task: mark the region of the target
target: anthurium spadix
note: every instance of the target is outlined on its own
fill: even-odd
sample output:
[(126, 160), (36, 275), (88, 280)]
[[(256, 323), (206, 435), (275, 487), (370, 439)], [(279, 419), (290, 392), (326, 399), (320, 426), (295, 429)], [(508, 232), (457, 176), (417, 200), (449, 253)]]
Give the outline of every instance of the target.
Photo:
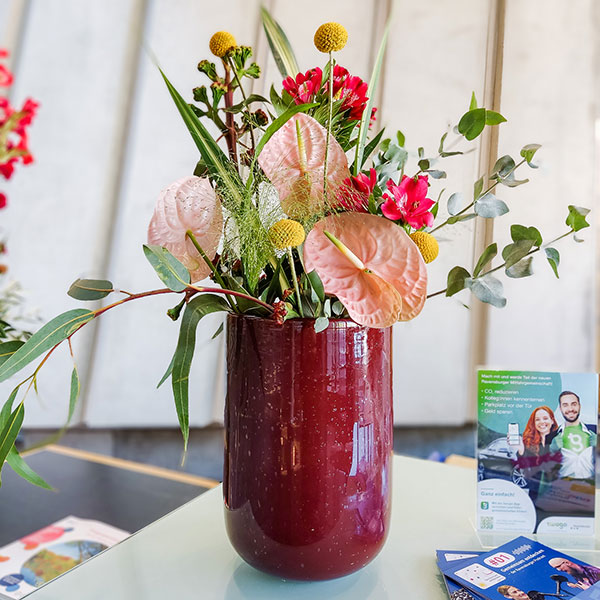
[[(301, 219), (322, 210), (325, 204), (326, 196), (333, 204), (338, 191), (344, 184), (344, 180), (350, 177), (347, 160), (342, 148), (332, 135), (329, 139), (328, 151), (326, 154), (327, 132), (313, 117), (300, 113), (289, 119), (269, 140), (258, 157), (259, 165), (277, 190), (283, 210), (291, 217)], [(327, 190), (324, 189), (324, 166), (327, 153)]]
[(427, 280), (426, 266), (417, 247), (404, 230), (392, 222), (373, 215), (358, 213), (343, 213), (324, 218), (318, 222), (308, 235), (304, 247), (304, 259), (307, 272), (315, 269), (322, 280), (325, 292), (337, 296), (342, 302), (353, 319), (360, 324), (377, 328), (387, 327), (398, 321), (406, 321), (415, 317), (421, 310), (426, 300)]
[(189, 270), (192, 283), (201, 280), (210, 275), (210, 269), (186, 235), (188, 229), (192, 232), (208, 257), (214, 257), (221, 237), (223, 224), (222, 210), (214, 190), (207, 179), (189, 175), (174, 182), (160, 192), (148, 230), (148, 244), (165, 247), (172, 254)]

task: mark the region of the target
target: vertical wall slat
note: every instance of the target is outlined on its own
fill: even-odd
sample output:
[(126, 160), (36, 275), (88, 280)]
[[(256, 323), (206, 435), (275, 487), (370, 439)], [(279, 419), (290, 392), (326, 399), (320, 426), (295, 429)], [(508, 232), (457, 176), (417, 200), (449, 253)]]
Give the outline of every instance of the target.
[[(511, 212), (499, 220), (496, 229), (502, 243), (509, 243), (509, 223), (538, 226), (546, 242), (564, 232), (568, 203), (596, 209), (593, 186), (594, 158), (594, 94), (597, 75), (594, 52), (598, 31), (593, 18), (594, 0), (578, 0), (569, 4), (557, 0), (522, 2), (507, 0), (502, 106), (509, 123), (500, 129), (500, 153), (517, 156), (523, 143), (536, 142), (544, 145), (537, 155), (541, 166), (538, 170), (524, 169), (518, 177), (530, 177), (530, 183), (512, 190), (502, 190), (499, 196), (510, 204)], [(488, 347), (488, 364), (519, 368), (577, 371), (593, 369), (595, 365), (594, 349), (595, 295), (594, 258), (595, 226), (580, 232), (585, 244), (576, 244), (568, 238), (555, 245), (561, 255), (560, 280), (556, 280), (541, 251), (534, 259), (535, 276), (522, 280), (504, 279), (508, 303), (505, 309), (491, 311)]]
[[(41, 108), (30, 132), (30, 145), (36, 160), (34, 165), (17, 170), (7, 189), (10, 205), (2, 214), (7, 221), (10, 270), (28, 292), (28, 307), (38, 306), (41, 319), (46, 320), (76, 304), (66, 296), (66, 290), (78, 275), (97, 276), (103, 250), (97, 243), (105, 233), (98, 227), (103, 221), (111, 188), (111, 161), (119, 131), (115, 131), (116, 115), (124, 100), (120, 86), (129, 30), (137, 18), (134, 1), (113, 0), (97, 3), (63, 0), (59, 2), (32, 0), (29, 7), (12, 96), (17, 105), (28, 95), (41, 101)], [(27, 401), (26, 424), (30, 426), (58, 426), (63, 423), (67, 412), (71, 361), (67, 351), (62, 351), (39, 376), (40, 400), (32, 396)], [(84, 381), (89, 347), (89, 333), (84, 330), (76, 336), (75, 346), (78, 364)], [(0, 393), (7, 396), (11, 382), (0, 385)]]

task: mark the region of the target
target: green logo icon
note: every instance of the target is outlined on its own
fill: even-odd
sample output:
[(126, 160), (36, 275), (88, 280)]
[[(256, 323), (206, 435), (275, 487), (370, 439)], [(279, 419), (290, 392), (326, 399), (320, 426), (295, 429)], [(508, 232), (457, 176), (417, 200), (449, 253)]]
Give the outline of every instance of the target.
[(486, 510), (489, 509), (489, 503), (486, 501), (482, 501), (481, 504), (481, 508), (482, 510)]

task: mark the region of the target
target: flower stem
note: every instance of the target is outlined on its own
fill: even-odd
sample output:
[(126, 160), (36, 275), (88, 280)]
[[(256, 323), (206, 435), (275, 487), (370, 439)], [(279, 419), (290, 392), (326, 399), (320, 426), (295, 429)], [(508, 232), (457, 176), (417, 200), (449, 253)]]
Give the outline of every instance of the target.
[(293, 280), (293, 284), (297, 300), (300, 317), (304, 318), (303, 308), (298, 284), (298, 280), (296, 272), (293, 254), (292, 249), (288, 247), (287, 251)]
[[(237, 166), (238, 163), (237, 158), (236, 139), (236, 135), (234, 119), (234, 115), (230, 112), (226, 112), (226, 124), (227, 130), (225, 134), (229, 152), (230, 158)], [(226, 60), (222, 58), (225, 71), (225, 84), (227, 88), (227, 92), (225, 94), (225, 104), (226, 108), (231, 108), (233, 105), (233, 91), (230, 85), (231, 84), (230, 69)]]
[[(542, 249), (547, 247), (564, 238), (576, 232), (572, 229), (567, 232), (555, 238), (542, 246), (539, 246), (531, 250), (524, 256), (519, 260), (522, 260), (527, 257), (534, 254)], [(472, 279), (479, 279), (485, 276), (495, 272), (505, 267), (506, 261), (500, 265), (489, 270)], [(447, 290), (447, 288), (434, 293), (427, 296), (427, 300), (428, 299), (444, 294)]]
[(333, 108), (333, 76), (334, 62), (331, 51), (329, 53), (329, 114), (327, 131), (325, 152), (324, 161), (324, 166), (323, 170), (324, 174), (324, 178), (323, 187), (325, 204), (327, 201), (327, 182), (328, 160), (329, 142), (332, 128)]
[[(468, 210), (474, 206), (476, 200), (484, 196), (496, 187), (500, 183), (501, 182), (497, 180), (478, 196), (478, 198), (476, 199), (463, 209), (452, 217), (457, 217), (463, 214)], [(517, 168), (526, 162), (525, 158), (518, 163), (506, 174), (505, 178), (512, 174)], [(429, 233), (433, 233), (449, 223), (449, 219), (448, 219), (430, 231)]]
[[(205, 262), (211, 270), (217, 282), (223, 289), (228, 289), (221, 275), (212, 261), (206, 254), (202, 248), (191, 230), (187, 230), (186, 235), (190, 240)], [(233, 311), (239, 314), (240, 310), (232, 299), (226, 298)]]
[(247, 98), (236, 70), (229, 56), (227, 59), (239, 88), (244, 101), (246, 104), (246, 111), (248, 115), (249, 130), (251, 141), (252, 147), (253, 152), (255, 148), (255, 141), (252, 124), (252, 118), (251, 113), (249, 107), (247, 103)]

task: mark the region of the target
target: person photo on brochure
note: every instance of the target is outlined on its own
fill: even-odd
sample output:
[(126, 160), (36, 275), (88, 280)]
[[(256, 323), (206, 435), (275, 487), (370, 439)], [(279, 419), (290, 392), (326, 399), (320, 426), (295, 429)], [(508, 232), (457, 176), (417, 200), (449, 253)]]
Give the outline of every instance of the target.
[(556, 557), (549, 560), (549, 565), (559, 571), (568, 574), (576, 580), (576, 583), (567, 582), (568, 587), (577, 588), (584, 590), (588, 589), (600, 580), (600, 569), (590, 565), (584, 566), (573, 562), (567, 559), (559, 557)]
[(512, 600), (546, 600), (546, 596), (539, 592), (534, 590), (526, 592), (515, 587), (510, 585), (502, 585), (497, 588), (497, 591), (506, 598)]
[(535, 501), (538, 494), (544, 487), (557, 463), (561, 461), (560, 451), (552, 452), (550, 446), (559, 429), (554, 413), (548, 406), (539, 406), (531, 412), (517, 448), (517, 466), (522, 469), (528, 484), (530, 497)]
[(551, 452), (561, 452), (561, 457), (559, 473), (560, 478), (591, 480), (595, 479), (595, 456), (594, 452), (597, 441), (597, 436), (590, 426), (583, 423), (580, 418), (581, 404), (579, 396), (574, 392), (566, 390), (559, 395), (559, 407), (565, 422), (559, 426), (550, 446)]

